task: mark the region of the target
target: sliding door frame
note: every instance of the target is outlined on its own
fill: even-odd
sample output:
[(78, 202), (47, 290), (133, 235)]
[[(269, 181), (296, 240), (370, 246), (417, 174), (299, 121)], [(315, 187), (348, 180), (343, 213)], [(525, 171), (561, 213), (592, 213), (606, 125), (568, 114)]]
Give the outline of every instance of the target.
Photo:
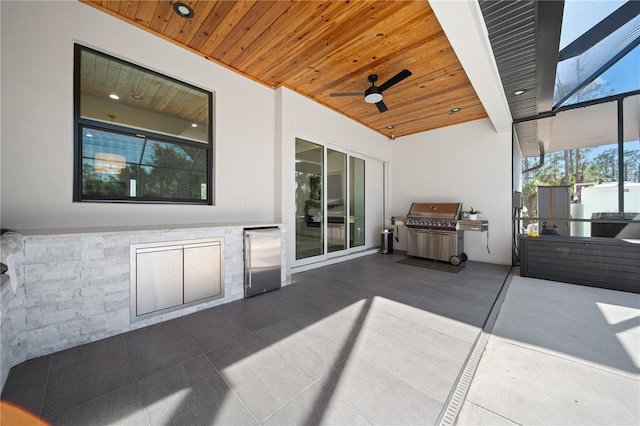
[[(342, 146), (308, 135), (295, 135), (294, 142), (294, 146), (298, 139), (323, 147), (323, 178), (322, 213), (323, 219), (322, 223), (323, 249), (323, 254), (300, 259), (296, 259), (298, 253), (294, 253), (294, 257), (293, 268), (325, 261), (336, 258), (368, 250), (366, 237), (363, 245), (354, 247), (350, 247), (350, 234), (352, 225), (350, 222), (351, 211), (350, 201), (352, 196), (350, 183), (352, 171), (350, 165), (350, 158), (356, 158), (364, 161), (365, 174), (364, 179), (365, 184), (363, 197), (366, 197), (367, 179), (367, 162), (374, 159), (364, 154)], [(327, 186), (328, 174), (328, 149), (345, 155), (346, 171), (344, 179), (345, 194), (344, 199), (344, 208), (347, 210), (343, 213), (346, 218), (344, 222), (344, 235), (346, 248), (329, 253), (328, 240), (328, 220), (327, 207), (328, 201), (327, 196), (328, 184)], [(298, 236), (294, 225), (294, 252), (296, 249)], [(296, 191), (295, 178), (295, 174), (290, 178), (294, 179), (292, 187), (294, 192)], [(365, 207), (365, 236), (366, 234), (367, 211)], [(296, 224), (296, 213), (294, 210), (293, 215), (293, 223)]]

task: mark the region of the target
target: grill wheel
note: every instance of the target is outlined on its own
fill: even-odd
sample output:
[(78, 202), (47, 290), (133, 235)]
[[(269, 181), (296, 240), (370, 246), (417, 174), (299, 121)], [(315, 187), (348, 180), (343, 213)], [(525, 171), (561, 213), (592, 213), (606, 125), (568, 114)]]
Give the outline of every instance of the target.
[(451, 256), (449, 260), (452, 265), (457, 266), (468, 259), (467, 255), (464, 253), (463, 253), (459, 256), (455, 255)]

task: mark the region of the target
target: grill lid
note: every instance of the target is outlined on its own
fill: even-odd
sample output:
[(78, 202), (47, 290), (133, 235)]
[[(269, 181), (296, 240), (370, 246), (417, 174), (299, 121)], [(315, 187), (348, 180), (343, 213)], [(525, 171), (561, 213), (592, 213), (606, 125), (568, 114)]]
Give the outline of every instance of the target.
[(451, 219), (455, 220), (459, 219), (462, 207), (462, 203), (412, 203), (407, 217), (412, 218), (434, 218)]

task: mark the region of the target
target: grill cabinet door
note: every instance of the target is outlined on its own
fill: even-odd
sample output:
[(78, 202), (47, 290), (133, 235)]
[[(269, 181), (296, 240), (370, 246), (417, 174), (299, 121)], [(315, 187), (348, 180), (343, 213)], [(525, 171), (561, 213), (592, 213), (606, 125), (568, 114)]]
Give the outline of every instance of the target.
[(456, 240), (456, 233), (447, 233), (443, 232), (439, 234), (439, 239), (440, 243), (438, 255), (437, 259), (448, 262), (451, 256), (456, 252), (455, 248)]
[(451, 232), (423, 229), (418, 229), (410, 228), (408, 231), (408, 255), (433, 259), (449, 262), (451, 256), (458, 253), (458, 236), (456, 232)]
[(217, 242), (194, 244), (184, 245), (184, 304), (210, 297), (220, 296), (222, 290), (221, 281), (221, 245)]
[(408, 230), (408, 255), (427, 258), (434, 258), (434, 242), (432, 236), (432, 231), (420, 229), (410, 228)]
[(182, 246), (171, 246), (143, 249), (138, 249), (136, 253), (137, 261), (136, 312), (137, 316), (183, 304), (183, 257)]

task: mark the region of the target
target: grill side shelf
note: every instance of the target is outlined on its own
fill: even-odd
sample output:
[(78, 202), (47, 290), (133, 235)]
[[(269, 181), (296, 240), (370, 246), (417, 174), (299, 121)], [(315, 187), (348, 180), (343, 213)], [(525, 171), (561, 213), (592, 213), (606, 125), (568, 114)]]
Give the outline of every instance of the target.
[(464, 231), (476, 231), (483, 232), (488, 230), (489, 221), (483, 220), (474, 220), (476, 221), (468, 220), (458, 220), (459, 226), (459, 230)]

